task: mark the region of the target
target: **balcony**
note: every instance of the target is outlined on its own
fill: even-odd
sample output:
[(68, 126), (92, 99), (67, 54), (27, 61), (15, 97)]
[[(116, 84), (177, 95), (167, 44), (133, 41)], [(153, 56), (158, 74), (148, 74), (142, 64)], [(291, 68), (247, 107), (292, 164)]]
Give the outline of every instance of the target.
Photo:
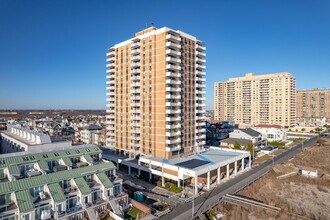
[(115, 62), (115, 58), (114, 57), (110, 57), (106, 59), (106, 62), (111, 63)]
[(181, 59), (179, 59), (171, 57), (166, 57), (166, 61), (168, 62), (177, 63), (181, 63)]
[(131, 105), (133, 107), (140, 107), (140, 102), (132, 102)]
[(130, 91), (133, 93), (131, 94), (139, 94), (140, 93), (140, 89), (134, 89)]
[(171, 65), (173, 64), (167, 64), (166, 67), (166, 69), (177, 70), (181, 70), (181, 66)]
[(132, 71), (131, 69), (131, 74), (139, 74), (140, 73), (140, 69), (133, 69)]
[(181, 124), (177, 124), (173, 125), (166, 125), (166, 129), (177, 129), (181, 128)]
[(181, 138), (178, 138), (174, 139), (170, 139), (172, 140), (167, 139), (166, 142), (166, 144), (173, 144), (180, 143), (181, 142)]
[(176, 110), (170, 109), (172, 110), (166, 110), (166, 114), (180, 114), (181, 113), (181, 109), (174, 109)]
[(134, 76), (136, 77), (132, 77), (130, 78), (134, 81), (139, 81), (140, 80), (140, 76)]
[(167, 79), (166, 82), (166, 84), (180, 85), (181, 85), (181, 81), (177, 80), (175, 80)]
[(166, 132), (166, 136), (168, 137), (179, 136), (181, 135), (181, 131), (176, 131), (178, 132)]
[(140, 49), (133, 49), (135, 50), (131, 50), (131, 55), (135, 55), (140, 53)]
[(179, 73), (171, 72), (167, 71), (169, 72), (166, 72), (166, 76), (171, 77), (180, 78), (181, 76), (181, 74)]
[(198, 64), (196, 64), (196, 68), (203, 69), (207, 68), (206, 67), (202, 65)]
[(206, 50), (206, 47), (204, 46), (202, 46), (198, 44), (196, 44), (196, 49), (201, 52)]
[(131, 110), (130, 112), (134, 114), (140, 114), (140, 110)]
[(133, 127), (140, 127), (140, 123), (135, 122), (133, 123), (129, 124)]
[(138, 136), (132, 136), (130, 137), (132, 141), (133, 140), (139, 141), (140, 139), (140, 137)]
[(181, 47), (181, 45), (176, 43), (170, 42), (166, 42), (166, 47), (177, 49), (180, 49)]
[(140, 117), (134, 116), (130, 117), (131, 120), (139, 121), (140, 119)]
[(140, 43), (139, 42), (135, 42), (131, 44), (131, 48), (133, 49), (138, 48), (140, 47)]
[(140, 59), (140, 55), (136, 55), (138, 56), (133, 56), (131, 57), (131, 61), (135, 62), (133, 61), (139, 61)]
[(106, 77), (106, 79), (115, 79), (115, 75), (113, 74), (107, 74)]
[(115, 72), (115, 68), (110, 68), (112, 69), (106, 69), (106, 73), (114, 73)]
[(205, 72), (201, 71), (196, 71), (197, 76), (198, 75), (205, 76), (207, 74)]
[(106, 56), (110, 57), (114, 57), (115, 55), (115, 51), (113, 50), (111, 51), (106, 53)]
[(135, 68), (140, 67), (140, 63), (138, 62), (134, 62), (136, 63), (132, 63), (131, 66), (133, 68)]
[(181, 95), (175, 95), (167, 94), (166, 97), (168, 99), (181, 99)]
[(181, 117), (166, 117), (166, 122), (170, 122), (181, 121)]
[(196, 60), (196, 62), (200, 63), (204, 63), (207, 62), (203, 59), (197, 57)]
[(138, 82), (133, 82), (132, 84), (131, 82), (131, 87), (140, 87), (140, 83)]
[(106, 107), (115, 107), (115, 105), (110, 103), (108, 103), (107, 102)]
[(181, 88), (179, 87), (166, 87), (166, 91), (169, 92), (181, 92)]
[(137, 134), (141, 133), (140, 132), (140, 130), (138, 129), (133, 129), (129, 131), (132, 133)]
[(166, 147), (166, 151), (169, 152), (177, 151), (182, 149), (181, 146), (182, 145), (176, 145), (178, 146), (173, 147), (175, 146), (171, 147)]
[(166, 37), (167, 40), (171, 40), (179, 42), (181, 41), (181, 38), (178, 36), (172, 35), (174, 34), (167, 34)]
[(168, 107), (169, 106), (176, 107), (180, 107), (181, 106), (181, 102), (166, 102), (166, 106)]
[(181, 56), (181, 52), (170, 49), (167, 49), (166, 52), (167, 55)]
[(200, 57), (204, 57), (207, 55), (205, 53), (198, 51), (196, 51), (196, 56)]

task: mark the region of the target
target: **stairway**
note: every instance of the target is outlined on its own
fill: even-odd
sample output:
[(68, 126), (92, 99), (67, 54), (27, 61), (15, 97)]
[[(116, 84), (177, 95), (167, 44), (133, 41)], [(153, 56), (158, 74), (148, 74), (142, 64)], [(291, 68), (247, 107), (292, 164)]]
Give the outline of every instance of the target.
[(90, 207), (86, 209), (91, 220), (95, 220), (93, 219), (98, 220), (99, 218), (96, 214), (93, 208), (94, 207)]
[(123, 212), (120, 210), (117, 204), (114, 200), (108, 199), (110, 205), (114, 213), (119, 216), (124, 216)]

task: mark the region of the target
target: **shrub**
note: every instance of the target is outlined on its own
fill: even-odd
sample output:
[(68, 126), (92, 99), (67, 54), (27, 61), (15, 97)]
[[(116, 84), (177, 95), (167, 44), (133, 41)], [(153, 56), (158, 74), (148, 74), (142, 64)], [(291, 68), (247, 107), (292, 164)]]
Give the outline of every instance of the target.
[(239, 150), (241, 149), (241, 146), (238, 141), (235, 141), (234, 144), (234, 149)]
[(169, 189), (169, 191), (176, 193), (178, 193), (182, 191), (182, 188), (181, 187), (177, 187), (177, 186), (173, 184)]
[(285, 143), (284, 142), (276, 141), (270, 141), (272, 142), (268, 142), (268, 145), (281, 147), (285, 146)]

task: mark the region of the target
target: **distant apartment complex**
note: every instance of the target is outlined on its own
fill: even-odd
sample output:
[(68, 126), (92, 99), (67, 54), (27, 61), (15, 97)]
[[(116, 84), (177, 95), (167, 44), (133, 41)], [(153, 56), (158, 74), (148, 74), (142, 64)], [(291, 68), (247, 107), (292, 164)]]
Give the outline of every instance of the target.
[(203, 121), (205, 93), (204, 89), (205, 49), (203, 43), (192, 36), (183, 32), (170, 29), (165, 27), (158, 29), (153, 26), (138, 33), (132, 38), (110, 48), (107, 54), (107, 94), (107, 139), (106, 143), (108, 147), (133, 156), (140, 154), (163, 158), (170, 158), (181, 154), (185, 154), (202, 149), (205, 143), (205, 130)]
[(66, 141), (63, 139), (49, 136), (49, 135), (27, 129), (20, 126), (7, 124), (7, 130), (0, 131), (0, 153), (4, 154), (5, 153), (10, 153), (26, 151), (40, 151), (50, 149), (62, 149), (68, 147), (72, 145), (71, 141)]
[(65, 150), (58, 151), (58, 150), (45, 151), (40, 153), (21, 152), (13, 154), (0, 155), (0, 219), (15, 220), (46, 219), (67, 219), (71, 220), (86, 219), (98, 219), (103, 212), (112, 213), (119, 209), (117, 205), (119, 201), (127, 204), (127, 195), (122, 193), (122, 180), (115, 177), (115, 166), (110, 162), (103, 161), (101, 155), (101, 151), (98, 147), (91, 145), (80, 145), (82, 146), (69, 147)]
[(307, 90), (297, 90), (297, 118), (326, 118), (330, 119), (330, 89), (319, 89), (315, 88), (317, 89)]
[(262, 124), (275, 124), (289, 127), (295, 125), (296, 109), (296, 86), (295, 79), (289, 72), (278, 73), (261, 75), (255, 75), (251, 73), (246, 74), (244, 77), (231, 78), (226, 82), (216, 82), (214, 86), (214, 114), (215, 120), (229, 120), (239, 124), (247, 124), (251, 125)]

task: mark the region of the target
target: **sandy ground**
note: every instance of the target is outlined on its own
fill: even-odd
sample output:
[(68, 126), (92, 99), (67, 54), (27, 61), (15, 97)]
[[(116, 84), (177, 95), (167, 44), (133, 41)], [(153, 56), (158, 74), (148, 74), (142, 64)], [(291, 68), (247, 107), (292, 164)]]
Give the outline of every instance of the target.
[(215, 213), (220, 212), (226, 215), (223, 219), (249, 219), (253, 220), (266, 219), (330, 219), (330, 137), (322, 138), (322, 146), (314, 146), (304, 150), (304, 152), (297, 155), (289, 161), (283, 164), (296, 167), (307, 166), (317, 169), (321, 178), (313, 179), (297, 175), (278, 180), (276, 177), (282, 174), (273, 171), (241, 191), (237, 194), (239, 195), (269, 204), (281, 208), (282, 212), (279, 214), (270, 211), (255, 207), (248, 207), (248, 208), (227, 204), (220, 205), (214, 208)]

